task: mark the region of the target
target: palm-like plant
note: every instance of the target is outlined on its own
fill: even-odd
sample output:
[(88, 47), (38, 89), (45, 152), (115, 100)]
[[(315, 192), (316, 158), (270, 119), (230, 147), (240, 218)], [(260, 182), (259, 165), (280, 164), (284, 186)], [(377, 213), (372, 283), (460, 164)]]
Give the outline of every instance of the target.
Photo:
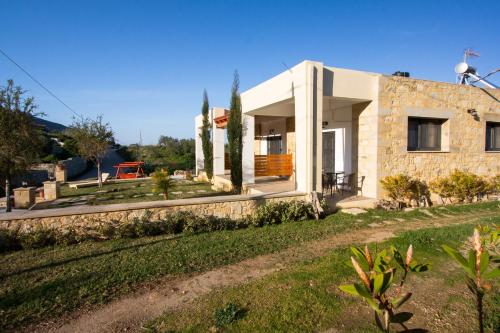
[(162, 169), (163, 170), (158, 170), (154, 172), (152, 176), (153, 186), (153, 192), (158, 193), (162, 193), (165, 200), (168, 200), (168, 192), (171, 187), (172, 187), (173, 183), (173, 181), (169, 176), (167, 171)]

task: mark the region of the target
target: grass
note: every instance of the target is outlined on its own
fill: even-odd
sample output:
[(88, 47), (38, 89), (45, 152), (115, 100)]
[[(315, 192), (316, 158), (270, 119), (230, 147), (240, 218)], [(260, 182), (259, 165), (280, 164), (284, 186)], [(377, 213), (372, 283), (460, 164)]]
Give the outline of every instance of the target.
[[(176, 237), (167, 236), (149, 237), (138, 239), (125, 239), (102, 242), (89, 242), (71, 246), (59, 246), (14, 252), (0, 255), (0, 330), (17, 328), (29, 323), (35, 323), (59, 316), (84, 306), (105, 303), (138, 288), (142, 284), (152, 283), (162, 278), (179, 276), (189, 273), (198, 273), (260, 255), (277, 251), (308, 241), (319, 239), (346, 231), (352, 232), (373, 222), (398, 219), (408, 220), (432, 218), (418, 210), (406, 213), (378, 211), (374, 210), (357, 217), (340, 213), (332, 215), (321, 221), (307, 221), (257, 228), (192, 235), (183, 234)], [(481, 210), (495, 211), (499, 210), (497, 201), (465, 206), (452, 206), (446, 209), (434, 208), (429, 210), (436, 216), (444, 214), (460, 215), (466, 212), (473, 212)]]
[[(244, 317), (225, 326), (225, 330), (233, 332), (321, 332), (334, 327), (343, 332), (372, 332), (377, 331), (371, 312), (367, 304), (345, 295), (338, 291), (337, 286), (344, 283), (356, 281), (356, 276), (348, 261), (351, 254), (348, 248), (333, 250), (328, 256), (294, 265), (286, 270), (260, 280), (241, 286), (228, 288), (213, 292), (182, 308), (167, 313), (146, 325), (151, 332), (206, 332), (213, 329), (216, 320), (215, 313), (229, 304), (239, 304), (244, 310)], [(465, 332), (470, 327), (475, 327), (475, 313), (471, 309), (473, 303), (467, 296), (459, 292), (446, 293), (444, 299), (436, 300), (432, 285), (437, 285), (436, 281), (443, 280), (443, 284), (459, 290), (466, 290), (461, 272), (440, 248), (441, 244), (457, 245), (467, 239), (473, 228), (472, 224), (404, 232), (389, 242), (397, 247), (405, 250), (410, 243), (414, 245), (416, 259), (422, 262), (430, 262), (434, 265), (432, 271), (412, 276), (409, 282), (409, 288), (416, 292), (412, 300), (421, 303), (439, 304), (443, 308), (429, 310), (425, 313), (419, 313), (418, 324), (424, 324), (432, 321), (432, 313), (437, 312), (441, 321), (453, 318), (453, 325), (464, 325)], [(490, 330), (500, 324), (500, 316), (494, 312), (500, 305), (498, 286), (485, 297), (489, 315), (487, 322)], [(482, 223), (500, 223), (500, 216), (492, 218), (483, 218)], [(459, 310), (463, 309), (458, 318), (450, 317), (450, 312)], [(435, 331), (442, 331), (444, 327), (435, 327)], [(389, 245), (388, 242), (379, 246)]]
[[(125, 203), (149, 201), (164, 200), (162, 193), (153, 193), (153, 185), (151, 180), (147, 179), (142, 181), (125, 181), (117, 183), (105, 184), (100, 190), (97, 186), (91, 187), (85, 187), (78, 189), (69, 187), (69, 185), (63, 185), (61, 188), (61, 194), (62, 198), (72, 198), (77, 199), (82, 196), (92, 196), (87, 199), (87, 203), (93, 205), (119, 203)], [(180, 199), (218, 195), (222, 195), (225, 193), (212, 190), (209, 182), (199, 182), (180, 180), (176, 180), (173, 185), (168, 196), (169, 200), (176, 199)], [(56, 207), (70, 206), (71, 202), (60, 202)], [(172, 192), (183, 192), (175, 194)]]

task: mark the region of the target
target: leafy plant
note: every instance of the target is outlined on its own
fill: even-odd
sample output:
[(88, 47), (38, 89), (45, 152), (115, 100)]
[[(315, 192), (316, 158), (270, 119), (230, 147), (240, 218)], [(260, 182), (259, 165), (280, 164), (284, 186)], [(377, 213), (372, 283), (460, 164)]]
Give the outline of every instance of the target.
[(222, 308), (214, 310), (214, 319), (216, 328), (221, 328), (228, 325), (237, 320), (241, 318), (244, 314), (244, 309), (236, 303), (229, 302)]
[[(458, 250), (446, 245), (442, 245), (444, 251), (460, 265), (466, 274), (465, 278), (466, 284), (469, 290), (475, 298), (478, 322), (478, 332), (483, 333), (484, 331), (483, 299), (486, 292), (491, 289), (491, 284), (487, 281), (493, 279), (500, 277), (500, 269), (498, 266), (500, 259), (498, 255), (498, 245), (500, 244), (499, 231), (498, 227), (490, 231), (488, 237), (481, 238), (480, 231), (487, 232), (489, 227), (486, 229), (479, 227), (474, 229), (473, 240), (472, 242), (473, 248), (469, 250), (467, 260)], [(490, 262), (496, 264), (496, 267), (489, 269)], [(490, 254), (488, 249), (494, 251), (494, 255)]]
[(153, 192), (158, 193), (162, 193), (165, 200), (168, 200), (168, 192), (170, 188), (171, 188), (173, 184), (173, 180), (169, 177), (168, 172), (162, 169), (163, 170), (158, 170), (154, 172), (152, 176), (153, 188)]
[(314, 213), (312, 205), (304, 201), (291, 201), (289, 202), (280, 201), (276, 202), (270, 202), (257, 208), (257, 209), (250, 219), (252, 225), (259, 227), (266, 225), (270, 225), (303, 220), (314, 217)]
[[(376, 324), (379, 329), (384, 332), (390, 332), (390, 328), (391, 324), (398, 324), (405, 330), (409, 330), (405, 324), (413, 315), (411, 312), (396, 312), (413, 294), (410, 292), (403, 293), (402, 291), (409, 272), (423, 272), (428, 270), (430, 266), (427, 264), (418, 264), (413, 258), (413, 248), (410, 244), (404, 260), (399, 251), (394, 247), (383, 250), (374, 256), (370, 252), (367, 245), (364, 250), (358, 247), (351, 247), (351, 250), (356, 258), (351, 257), (352, 264), (362, 283), (356, 283), (348, 285), (341, 285), (339, 288), (346, 293), (363, 298), (371, 307), (374, 311)], [(396, 264), (402, 268), (402, 276), (394, 296), (389, 296), (389, 290), (393, 284), (396, 271)], [(414, 332), (418, 331), (423, 332), (427, 330), (411, 330)]]
[(454, 193), (454, 188), (452, 183), (448, 177), (442, 177), (434, 180), (429, 183), (430, 190), (440, 196), (441, 200), (443, 204), (447, 202), (448, 200), (451, 204), (451, 198), (453, 197)]
[(431, 205), (429, 189), (425, 183), (415, 178), (403, 174), (399, 174), (394, 176), (388, 176), (380, 181), (384, 189), (392, 200), (397, 203), (399, 210), (406, 205), (410, 205), (414, 200), (419, 207), (421, 204), (430, 206)]

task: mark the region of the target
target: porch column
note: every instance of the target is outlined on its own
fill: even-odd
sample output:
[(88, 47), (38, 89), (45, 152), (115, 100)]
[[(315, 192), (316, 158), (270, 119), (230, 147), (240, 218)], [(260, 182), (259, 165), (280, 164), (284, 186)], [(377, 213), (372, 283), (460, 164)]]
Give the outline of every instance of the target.
[(213, 175), (224, 175), (224, 168), (225, 170), (224, 161), (224, 153), (225, 155), (224, 146), (224, 128), (219, 128), (213, 123), (212, 131), (213, 135), (212, 139), (213, 141)]
[(296, 189), (304, 192), (321, 191), (322, 159), (322, 128), (323, 94), (323, 67), (322, 63), (306, 61), (299, 66), (295, 67), (293, 73), (294, 77), (293, 81), (294, 85), (295, 113), (296, 148), (295, 161)]
[(243, 182), (243, 184), (251, 184), (255, 183), (254, 168), (254, 151), (255, 129), (255, 120), (254, 116), (243, 114), (242, 116), (243, 130), (242, 141), (243, 145), (242, 156)]
[(195, 126), (194, 130), (195, 138), (195, 169), (196, 167), (195, 173), (197, 177), (199, 173), (199, 171), (204, 169), (204, 157), (202, 147), (202, 143), (200, 135), (201, 133), (201, 115), (199, 115), (195, 117)]

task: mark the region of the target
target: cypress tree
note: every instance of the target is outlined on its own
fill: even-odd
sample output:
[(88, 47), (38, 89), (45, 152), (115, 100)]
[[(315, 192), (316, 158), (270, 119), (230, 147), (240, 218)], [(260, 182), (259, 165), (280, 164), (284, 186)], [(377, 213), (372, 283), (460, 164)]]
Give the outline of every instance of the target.
[(237, 71), (235, 71), (233, 83), (231, 91), (230, 110), (227, 127), (227, 131), (229, 151), (229, 156), (231, 163), (231, 180), (235, 193), (241, 193), (242, 187), (242, 116), (241, 101), (239, 91), (239, 76)]
[(210, 131), (209, 108), (209, 103), (207, 93), (204, 89), (203, 95), (202, 114), (203, 118), (202, 123), (202, 130), (200, 135), (202, 142), (202, 147), (204, 158), (204, 169), (206, 173), (208, 178), (211, 179), (213, 175), (213, 149), (210, 137)]

